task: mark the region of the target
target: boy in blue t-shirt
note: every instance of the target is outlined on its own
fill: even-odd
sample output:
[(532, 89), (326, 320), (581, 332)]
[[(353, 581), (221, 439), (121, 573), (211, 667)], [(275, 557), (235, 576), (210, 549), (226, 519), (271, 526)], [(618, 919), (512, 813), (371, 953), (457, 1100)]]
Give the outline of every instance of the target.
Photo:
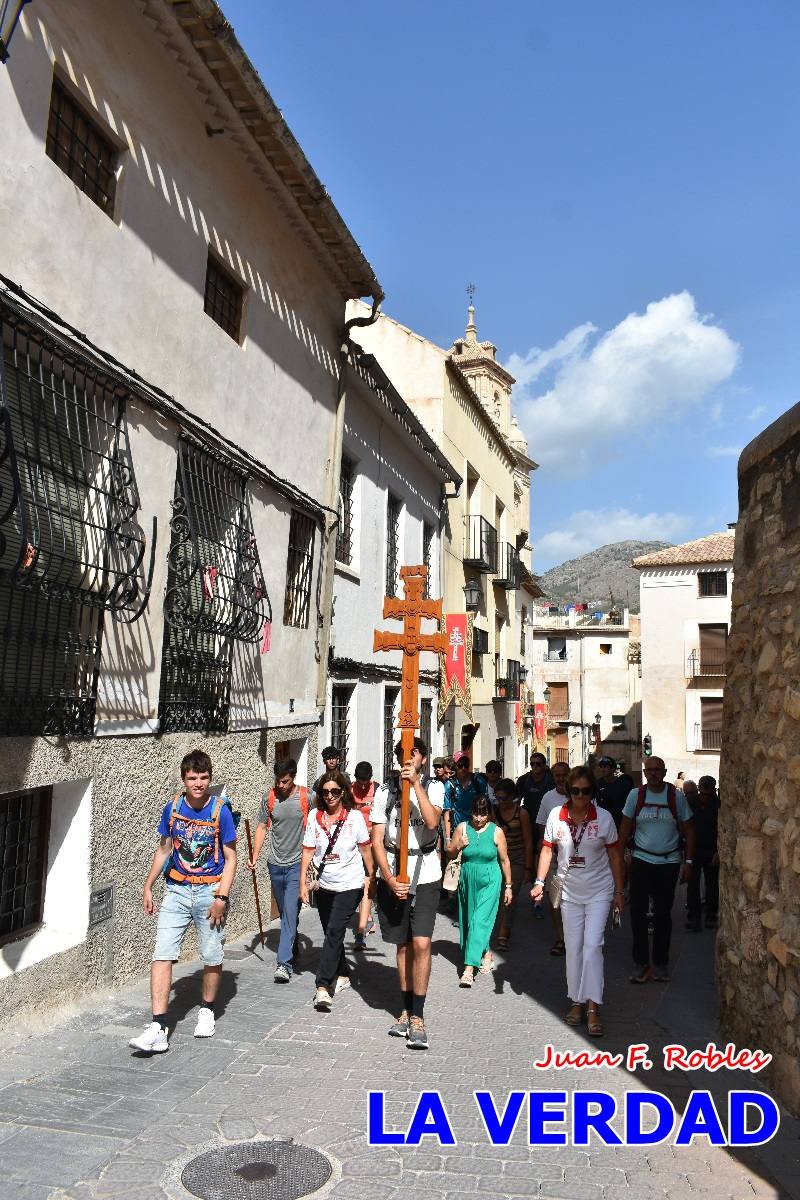
[(190, 924), (195, 926), (203, 967), (202, 996), (194, 1037), (213, 1037), (215, 1026), (214, 1004), (220, 986), (229, 893), (237, 867), (236, 831), (230, 808), (221, 797), (211, 795), (212, 761), (206, 753), (196, 749), (185, 756), (181, 764), (182, 793), (164, 806), (158, 828), (160, 841), (143, 888), (143, 907), (148, 916), (157, 911), (151, 888), (166, 868), (166, 884), (159, 914), (151, 972), (152, 1021), (140, 1036), (129, 1041), (131, 1048), (155, 1054), (168, 1050), (167, 1010), (172, 981), (172, 964), (179, 959), (182, 942)]

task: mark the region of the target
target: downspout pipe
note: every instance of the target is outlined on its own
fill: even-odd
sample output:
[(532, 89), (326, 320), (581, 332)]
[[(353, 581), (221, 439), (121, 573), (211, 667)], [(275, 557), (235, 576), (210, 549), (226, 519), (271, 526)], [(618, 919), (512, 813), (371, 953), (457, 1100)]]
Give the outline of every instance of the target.
[[(381, 292), (374, 295), (371, 313), (367, 316), (351, 318), (343, 326), (339, 357), (339, 371), (335, 420), (327, 502), (327, 508), (333, 513), (338, 513), (338, 501), (346, 404), (346, 394), (351, 342), (350, 333), (353, 328), (366, 328), (377, 321), (383, 296)], [(316, 706), (324, 714), (327, 692), (328, 658), (329, 653), (335, 570), (336, 529), (339, 518), (326, 513), (326, 529), (320, 568), (323, 574), (319, 615), (320, 625), (318, 643), (318, 673)]]

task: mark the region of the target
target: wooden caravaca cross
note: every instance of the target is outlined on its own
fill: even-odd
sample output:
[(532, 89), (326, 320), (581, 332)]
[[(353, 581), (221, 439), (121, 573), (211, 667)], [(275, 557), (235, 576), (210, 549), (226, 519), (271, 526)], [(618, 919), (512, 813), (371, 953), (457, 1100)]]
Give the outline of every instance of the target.
[[(423, 618), (442, 622), (442, 600), (423, 600), (423, 593), (427, 570), (424, 565), (402, 567), (400, 577), (404, 584), (404, 598), (385, 597), (383, 612), (384, 618), (402, 620), (404, 624), (402, 633), (374, 631), (374, 651), (402, 650), (401, 707), (398, 719), (398, 727), (401, 731), (402, 756), (404, 765), (412, 757), (415, 732), (419, 725), (419, 652), (447, 653), (446, 635), (442, 633), (422, 634), (420, 627)], [(397, 878), (400, 882), (408, 883), (408, 842), (410, 807), (410, 783), (403, 778), (401, 792), (401, 808), (399, 825), (400, 839), (398, 851)]]

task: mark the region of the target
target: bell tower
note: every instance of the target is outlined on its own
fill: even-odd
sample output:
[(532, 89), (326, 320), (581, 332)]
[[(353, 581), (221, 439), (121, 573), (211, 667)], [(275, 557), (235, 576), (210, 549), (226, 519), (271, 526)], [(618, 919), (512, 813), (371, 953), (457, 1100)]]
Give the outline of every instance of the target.
[(515, 380), (496, 360), (497, 347), (489, 341), (479, 341), (475, 319), (474, 296), (477, 287), (471, 282), (466, 289), (469, 300), (465, 335), (454, 342), (449, 354), (452, 361), (464, 374), (486, 410), (506, 437), (511, 434), (511, 393)]

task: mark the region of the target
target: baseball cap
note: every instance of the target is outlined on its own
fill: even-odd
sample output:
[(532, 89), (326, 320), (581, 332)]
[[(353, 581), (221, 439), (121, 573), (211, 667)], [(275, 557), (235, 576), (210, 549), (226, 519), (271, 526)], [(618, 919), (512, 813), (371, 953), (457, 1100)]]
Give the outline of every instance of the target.
[(442, 757), (435, 757), (432, 764), (434, 768), (443, 768), (446, 764), (446, 759)]
[(469, 762), (469, 756), (465, 751), (460, 751), (453, 754), (453, 760), (457, 765), (464, 762)]
[(603, 756), (599, 758), (598, 763), (599, 765), (612, 767), (616, 768), (616, 763), (614, 759), (609, 756)]

